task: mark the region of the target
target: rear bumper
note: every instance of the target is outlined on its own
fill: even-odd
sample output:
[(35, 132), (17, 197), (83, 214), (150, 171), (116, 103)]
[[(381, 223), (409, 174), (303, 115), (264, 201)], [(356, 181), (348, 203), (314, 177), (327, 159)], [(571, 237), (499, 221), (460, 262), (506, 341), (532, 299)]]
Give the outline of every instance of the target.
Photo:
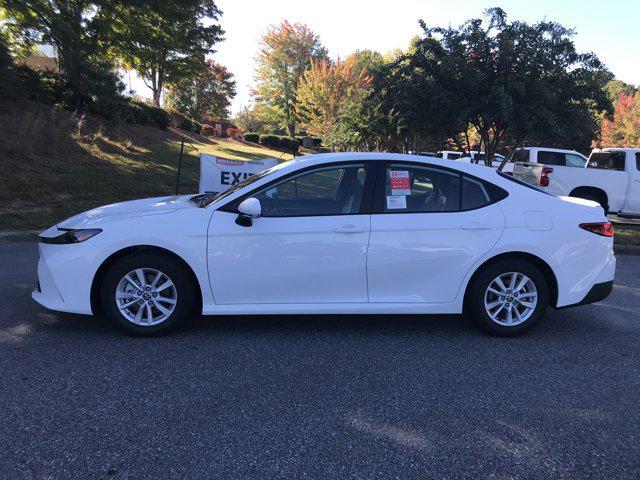
[(603, 300), (609, 296), (612, 290), (613, 286), (613, 280), (595, 284), (588, 292), (584, 299), (577, 303), (560, 307), (557, 309), (564, 309), (593, 303), (598, 302)]

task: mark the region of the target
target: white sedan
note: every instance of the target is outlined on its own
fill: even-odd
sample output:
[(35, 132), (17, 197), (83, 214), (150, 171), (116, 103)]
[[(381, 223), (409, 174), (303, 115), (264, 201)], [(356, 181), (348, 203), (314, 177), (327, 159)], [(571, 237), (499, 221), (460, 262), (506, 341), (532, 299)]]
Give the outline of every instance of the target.
[(32, 297), (48, 309), (85, 314), (101, 313), (132, 334), (153, 335), (164, 333), (196, 314), (467, 314), (493, 335), (514, 336), (529, 330), (543, 317), (548, 306), (561, 308), (603, 300), (612, 289), (616, 261), (613, 252), (613, 232), (600, 206), (588, 200), (555, 197), (489, 168), (434, 158), (375, 153), (346, 153), (303, 156), (254, 175), (219, 195), (195, 195), (138, 200), (101, 207), (71, 218), (41, 233), (39, 246), (38, 283)]

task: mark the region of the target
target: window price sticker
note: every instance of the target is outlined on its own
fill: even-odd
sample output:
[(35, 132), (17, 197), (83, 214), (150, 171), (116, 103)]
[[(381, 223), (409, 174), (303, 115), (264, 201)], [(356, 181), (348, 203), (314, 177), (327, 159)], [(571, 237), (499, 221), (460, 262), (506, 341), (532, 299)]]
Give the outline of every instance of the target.
[(406, 196), (386, 196), (387, 204), (387, 210), (396, 209), (406, 209), (407, 207), (406, 200)]
[(392, 196), (406, 196), (411, 195), (411, 188), (409, 175), (409, 171), (395, 171), (391, 170), (390, 173), (390, 180), (391, 192)]

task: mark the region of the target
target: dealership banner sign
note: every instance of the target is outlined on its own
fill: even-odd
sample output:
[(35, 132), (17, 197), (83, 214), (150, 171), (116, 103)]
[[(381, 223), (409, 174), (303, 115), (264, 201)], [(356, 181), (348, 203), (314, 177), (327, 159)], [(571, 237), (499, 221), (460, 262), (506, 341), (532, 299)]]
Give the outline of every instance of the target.
[(219, 193), (224, 191), (241, 181), (261, 171), (276, 165), (279, 161), (274, 158), (270, 158), (258, 160), (246, 161), (228, 159), (208, 154), (200, 154), (200, 170), (199, 193)]

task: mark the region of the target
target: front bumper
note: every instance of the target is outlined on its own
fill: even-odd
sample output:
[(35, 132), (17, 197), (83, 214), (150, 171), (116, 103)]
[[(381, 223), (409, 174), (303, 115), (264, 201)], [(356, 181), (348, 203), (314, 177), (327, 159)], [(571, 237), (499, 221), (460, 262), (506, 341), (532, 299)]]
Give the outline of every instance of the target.
[(39, 244), (39, 253), (37, 287), (32, 293), (32, 298), (41, 305), (51, 310), (74, 313), (87, 314), (92, 314), (90, 297), (91, 287), (96, 268), (96, 258), (99, 250), (87, 241), (78, 244), (62, 245)]

